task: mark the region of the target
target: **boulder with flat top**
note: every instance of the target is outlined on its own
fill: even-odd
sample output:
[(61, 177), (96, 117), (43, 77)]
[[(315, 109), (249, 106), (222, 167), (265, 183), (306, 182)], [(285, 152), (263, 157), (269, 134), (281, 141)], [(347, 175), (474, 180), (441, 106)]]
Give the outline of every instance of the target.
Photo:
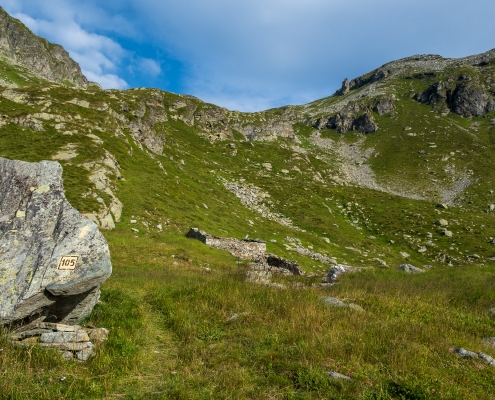
[(34, 325), (40, 322), (53, 322), (67, 324), (74, 324), (89, 316), (100, 295), (100, 286), (110, 275), (112, 270), (108, 245), (95, 224), (85, 218), (69, 204), (64, 194), (61, 165), (57, 162), (47, 161), (31, 163), (0, 158), (0, 323), (18, 326)]

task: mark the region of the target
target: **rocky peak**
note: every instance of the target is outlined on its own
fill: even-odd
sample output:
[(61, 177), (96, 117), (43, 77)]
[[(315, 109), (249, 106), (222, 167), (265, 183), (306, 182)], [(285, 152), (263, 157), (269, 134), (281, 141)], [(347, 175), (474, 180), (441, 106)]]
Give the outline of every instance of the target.
[(44, 79), (59, 83), (71, 84), (79, 88), (86, 88), (89, 83), (87, 79), (82, 73), (80, 66), (71, 58), (66, 50), (62, 46), (50, 43), (45, 39), (37, 36), (26, 27), (18, 20), (12, 17), (0, 7), (0, 52), (13, 62), (28, 68), (32, 73)]

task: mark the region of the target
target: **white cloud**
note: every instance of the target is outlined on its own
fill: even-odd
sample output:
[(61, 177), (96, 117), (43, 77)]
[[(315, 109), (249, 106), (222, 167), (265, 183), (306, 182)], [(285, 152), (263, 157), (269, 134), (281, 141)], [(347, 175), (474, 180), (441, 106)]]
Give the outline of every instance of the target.
[[(209, 101), (216, 101), (225, 106), (250, 110), (291, 103), (306, 102), (332, 94), (346, 77), (353, 78), (395, 59), (416, 54), (434, 53), (449, 57), (458, 57), (485, 51), (493, 47), (495, 2), (491, 0), (405, 0), (187, 0), (109, 0), (103, 2), (96, 0), (0, 0), (0, 4), (15, 12), (27, 14), (37, 19), (30, 22), (39, 30), (51, 34), (73, 54), (86, 71), (92, 71), (96, 76), (115, 75), (125, 79), (124, 71), (134, 81), (139, 74), (152, 78), (164, 75), (162, 69), (166, 70), (168, 81), (174, 79), (176, 90), (195, 95)], [(161, 65), (141, 54), (128, 53), (115, 41), (108, 37), (112, 32), (135, 41), (131, 44), (145, 43), (161, 49), (164, 55)], [(166, 62), (167, 57), (182, 66), (181, 71), (170, 71)]]
[(468, 3), (461, 0), (378, 0), (207, 0), (169, 0), (165, 3), (161, 0), (128, 0), (134, 7), (136, 21), (166, 50), (182, 61), (187, 66), (184, 89), (194, 95), (219, 93), (224, 105), (235, 103), (241, 98), (248, 98), (254, 91), (273, 106), (314, 95), (306, 101), (330, 95), (338, 88), (345, 77), (353, 78), (395, 59), (421, 53), (440, 53), (445, 56), (458, 57), (488, 50), (494, 45), (495, 25), (491, 20), (495, 7), (493, 0), (472, 0)]
[(124, 89), (128, 88), (127, 82), (118, 76), (113, 74), (96, 74), (91, 71), (87, 71), (83, 70), (83, 72), (87, 78), (91, 81), (99, 83), (104, 89)]
[(151, 76), (154, 77), (158, 76), (162, 71), (160, 65), (155, 61), (151, 59), (147, 58), (138, 58), (137, 61), (139, 71), (143, 73)]
[(15, 13), (13, 16), (19, 19), (34, 32), (39, 35), (47, 38), (51, 41), (62, 45), (69, 53), (74, 60), (79, 63), (83, 72), (89, 80), (97, 82), (104, 88), (111, 88), (122, 89), (128, 87), (127, 83), (121, 78), (114, 73), (117, 69), (122, 59), (127, 56), (127, 52), (116, 42), (105, 36), (88, 32), (72, 20), (56, 21), (51, 21), (40, 19), (36, 19), (23, 13)]

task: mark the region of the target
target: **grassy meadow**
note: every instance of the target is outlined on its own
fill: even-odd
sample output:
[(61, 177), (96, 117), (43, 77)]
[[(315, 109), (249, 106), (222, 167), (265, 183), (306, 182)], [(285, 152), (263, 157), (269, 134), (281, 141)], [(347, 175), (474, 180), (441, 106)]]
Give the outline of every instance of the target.
[[(76, 147), (78, 156), (62, 162), (67, 199), (81, 212), (98, 211), (96, 196), (86, 196), (88, 189), (108, 203), (109, 195), (93, 188), (84, 164), (101, 162), (106, 150), (116, 157), (123, 179), (110, 176), (112, 189), (124, 206), (122, 217), (113, 231), (103, 231), (112, 252), (113, 274), (102, 287), (102, 297), (86, 324), (110, 329), (110, 337), (87, 363), (65, 362), (57, 353), (37, 347), (19, 348), (10, 343), (6, 329), (0, 335), (0, 399), (294, 399), (495, 399), (495, 368), (477, 361), (458, 358), (453, 352), (454, 346), (495, 356), (495, 350), (481, 339), (495, 336), (495, 320), (487, 312), (495, 306), (495, 226), (488, 205), (494, 201), (493, 114), (470, 120), (452, 114), (444, 115), (412, 99), (411, 94), (425, 89), (437, 78), (398, 79), (386, 89), (395, 92), (397, 109), (393, 115), (373, 116), (381, 128), (372, 136), (323, 130), (320, 136), (344, 147), (360, 142), (363, 150), (372, 149), (373, 155), (367, 162), (379, 183), (410, 192), (429, 194), (425, 199), (417, 200), (353, 184), (335, 182), (342, 161), (334, 151), (319, 147), (310, 140), (315, 130), (300, 122), (294, 124), (297, 140), (281, 139), (271, 142), (248, 142), (235, 130), (231, 139), (210, 141), (204, 133), (176, 118), (155, 124), (154, 132), (164, 135), (163, 155), (154, 155), (134, 140), (128, 126), (105, 110), (116, 111), (132, 122), (143, 103), (148, 117), (150, 99), (158, 94), (152, 90), (102, 91), (95, 88), (84, 91), (36, 80), (27, 72), (0, 61), (0, 77), (22, 86), (16, 90), (29, 100), (17, 102), (4, 96), (0, 98), (0, 113), (7, 122), (0, 126), (0, 156), (31, 161), (47, 160), (69, 144)], [(308, 276), (275, 278), (285, 290), (246, 283), (247, 262), (184, 237), (191, 226), (218, 236), (267, 240), (267, 251), (298, 262)], [(336, 259), (339, 263), (368, 268), (341, 277), (335, 286), (318, 286), (329, 266), (293, 251), (290, 238), (298, 238), (304, 247)], [(292, 226), (282, 225), (248, 207), (224, 187), (223, 180), (254, 186), (267, 195), (262, 202), (271, 212), (291, 219)], [(440, 191), (452, 185), (452, 170), (470, 178), (470, 184), (449, 208), (437, 208)], [(14, 121), (41, 111), (51, 115), (42, 121), (44, 131), (37, 131)], [(329, 307), (321, 299), (327, 295), (355, 303), (365, 310)], [(255, 125), (284, 111), (272, 110), (237, 117)], [(395, 269), (404, 261), (425, 269), (425, 273), (411, 276)], [(159, 92), (166, 113), (181, 96)], [(447, 218), (452, 237), (444, 235), (434, 221)], [(329, 370), (350, 376), (351, 381), (331, 379)], [(68, 102), (75, 98), (89, 102), (90, 108)], [(187, 99), (193, 106), (204, 107), (198, 99)]]

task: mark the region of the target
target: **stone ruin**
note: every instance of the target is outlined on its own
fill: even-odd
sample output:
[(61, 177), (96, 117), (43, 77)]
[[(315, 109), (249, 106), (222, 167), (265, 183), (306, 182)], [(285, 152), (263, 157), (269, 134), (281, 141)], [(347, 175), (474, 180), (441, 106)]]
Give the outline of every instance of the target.
[(227, 251), (234, 256), (243, 259), (250, 259), (254, 260), (263, 256), (266, 252), (266, 242), (255, 239), (244, 239), (240, 240), (232, 238), (223, 238), (214, 236), (207, 233), (196, 228), (191, 228), (186, 236), (189, 238), (193, 238), (198, 240), (209, 246)]
[(59, 350), (63, 358), (67, 360), (74, 359), (80, 361), (85, 361), (93, 354), (95, 346), (108, 339), (108, 330), (104, 328), (83, 328), (77, 325), (69, 325), (43, 322), (39, 322), (31, 329), (19, 331), (11, 335), (12, 342), (23, 347), (27, 346), (38, 345), (45, 348), (50, 348)]
[(253, 283), (281, 286), (278, 284), (272, 284), (270, 280), (272, 274), (287, 275), (305, 275), (296, 262), (283, 259), (275, 255), (266, 253), (266, 242), (255, 239), (244, 239), (240, 240), (233, 238), (223, 238), (214, 236), (207, 233), (196, 228), (191, 228), (186, 236), (190, 238), (196, 239), (210, 246), (224, 250), (229, 251), (233, 256), (248, 260), (254, 260), (250, 265), (251, 270), (247, 272), (247, 280)]
[[(0, 325), (6, 325), (20, 333), (36, 329), (47, 329), (43, 324), (52, 323), (69, 326), (74, 325), (88, 317), (100, 296), (100, 285), (110, 276), (112, 269), (108, 245), (95, 224), (85, 218), (69, 204), (64, 195), (62, 177), (62, 167), (58, 162), (46, 161), (31, 163), (0, 158)], [(30, 336), (25, 338), (32, 343), (34, 339)]]

